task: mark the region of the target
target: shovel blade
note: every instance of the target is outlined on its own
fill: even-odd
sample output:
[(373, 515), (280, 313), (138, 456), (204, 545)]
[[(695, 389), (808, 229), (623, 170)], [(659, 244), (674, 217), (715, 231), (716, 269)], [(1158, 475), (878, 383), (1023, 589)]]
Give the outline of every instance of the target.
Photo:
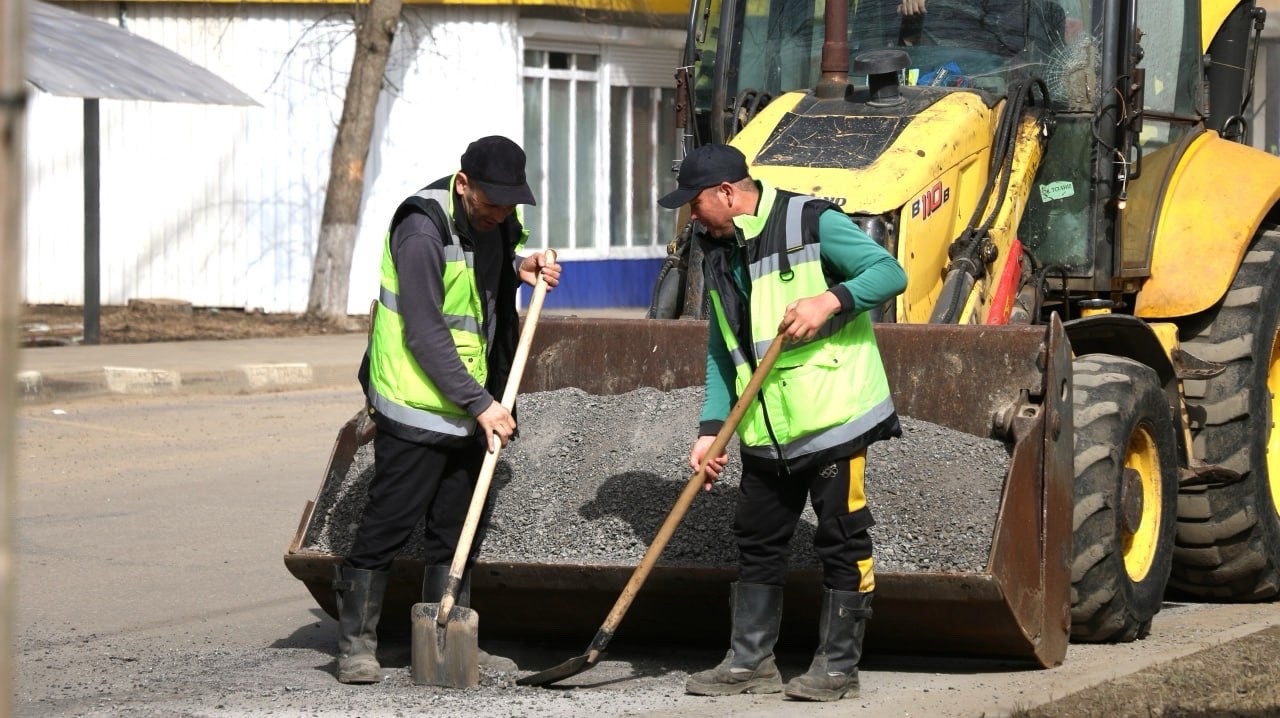
[(516, 680), (517, 685), (528, 686), (546, 686), (582, 672), (594, 666), (599, 659), (592, 661), (589, 653), (568, 660), (556, 666)]
[(411, 645), (412, 679), (415, 684), (457, 688), (469, 688), (479, 685), (478, 614), (469, 608), (454, 605), (444, 623), (440, 623), (440, 604), (418, 603), (411, 608)]

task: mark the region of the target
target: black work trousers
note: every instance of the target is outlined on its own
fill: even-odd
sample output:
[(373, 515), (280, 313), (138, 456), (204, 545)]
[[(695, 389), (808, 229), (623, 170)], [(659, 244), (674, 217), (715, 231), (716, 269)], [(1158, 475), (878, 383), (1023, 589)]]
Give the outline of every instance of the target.
[(824, 466), (787, 475), (744, 470), (734, 519), (734, 532), (739, 548), (739, 581), (779, 586), (784, 584), (789, 564), (791, 540), (808, 497), (812, 502), (817, 518), (814, 545), (823, 567), (825, 587), (833, 590), (869, 592), (874, 590), (874, 573), (872, 563), (872, 541), (868, 530), (874, 523), (864, 493), (865, 449), (852, 457)]
[[(428, 565), (451, 564), (485, 455), (483, 443), (478, 440), (464, 448), (445, 449), (406, 441), (380, 430), (374, 437), (374, 476), (368, 488), (368, 500), (351, 549), (343, 564), (357, 569), (386, 570), (409, 539), (418, 522), (425, 517), (424, 558)], [(488, 521), (487, 504), (470, 551), (468, 566), (476, 559)]]

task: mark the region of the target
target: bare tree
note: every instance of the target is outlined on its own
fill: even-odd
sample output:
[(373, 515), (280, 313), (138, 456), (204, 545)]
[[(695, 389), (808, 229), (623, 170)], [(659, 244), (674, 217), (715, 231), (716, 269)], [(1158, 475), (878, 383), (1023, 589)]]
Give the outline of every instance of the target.
[(351, 266), (356, 237), (358, 215), (363, 193), (365, 163), (368, 155), (378, 99), (403, 4), (402, 0), (370, 0), (363, 22), (357, 21), (355, 51), (343, 108), (334, 145), (308, 301), (307, 314), (336, 324), (346, 320)]

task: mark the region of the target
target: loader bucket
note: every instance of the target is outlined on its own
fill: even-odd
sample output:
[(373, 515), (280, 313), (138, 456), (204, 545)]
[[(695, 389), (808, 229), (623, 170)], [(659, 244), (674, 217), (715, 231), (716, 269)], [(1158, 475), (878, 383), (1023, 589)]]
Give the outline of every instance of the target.
[[(1051, 667), (1064, 660), (1070, 628), (1070, 575), (1072, 496), (1071, 354), (1060, 322), (1045, 326), (877, 325), (876, 330), (898, 413), (987, 439), (1002, 439), (1010, 454), (986, 566), (974, 572), (880, 572), (865, 646), (871, 652), (990, 657)], [(705, 368), (706, 323), (680, 320), (542, 318), (522, 385), (522, 393), (576, 387), (590, 394), (610, 395), (648, 386), (666, 391), (702, 384)], [(473, 573), (472, 607), (484, 617), (484, 639), (563, 640), (574, 645), (592, 637), (632, 574), (635, 566), (480, 562)], [(650, 574), (617, 633), (621, 640), (724, 645), (728, 629), (728, 584), (737, 577), (734, 566), (664, 566), (660, 563)], [(342, 557), (309, 549), (305, 544), (316, 502), (309, 501), (284, 560), (289, 572), (304, 582), (323, 610), (335, 616), (331, 566)], [(797, 570), (788, 578), (782, 634), (784, 642), (812, 648), (821, 598), (821, 575), (815, 570)], [(380, 629), (385, 634), (408, 634), (410, 606), (418, 601), (423, 563), (401, 556), (393, 566)], [(372, 437), (372, 425), (361, 413), (340, 429), (317, 499), (329, 481), (341, 481), (351, 467), (355, 451)]]

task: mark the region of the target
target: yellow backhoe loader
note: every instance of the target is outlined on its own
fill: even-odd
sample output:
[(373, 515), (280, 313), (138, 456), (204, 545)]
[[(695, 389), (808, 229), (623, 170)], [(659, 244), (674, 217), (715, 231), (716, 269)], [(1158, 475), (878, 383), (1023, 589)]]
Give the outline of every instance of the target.
[[(831, 199), (898, 258), (910, 276), (906, 293), (878, 311), (876, 332), (899, 413), (1006, 445), (1009, 458), (994, 525), (973, 529), (990, 535), (990, 554), (980, 571), (877, 572), (876, 614), (867, 631), (867, 650), (1003, 657), (1049, 667), (1063, 661), (1069, 641), (1129, 641), (1146, 635), (1169, 587), (1196, 598), (1266, 600), (1276, 595), (1280, 557), (1280, 446), (1272, 425), (1280, 363), (1280, 159), (1243, 145), (1262, 13), (1251, 2), (1132, 0), (929, 0), (923, 16), (903, 16), (894, 0), (692, 0), (677, 109), (688, 146), (725, 141), (743, 149), (755, 175), (785, 189)], [(684, 218), (656, 286), (648, 319), (542, 319), (521, 391), (574, 387), (597, 396), (702, 384), (707, 315), (698, 249)], [(484, 617), (484, 636), (581, 642), (593, 635), (631, 575), (634, 565), (482, 562), (473, 573), (472, 607)], [(724, 641), (732, 565), (671, 565), (659, 561), (632, 605), (613, 648), (629, 640)], [(331, 490), (354, 474), (373, 427), (359, 413), (340, 431), (316, 498), (308, 502), (284, 557), (286, 566), (333, 616), (332, 565), (342, 559), (318, 539), (335, 502), (356, 499)], [(393, 565), (380, 631), (404, 632), (421, 583), (422, 560), (404, 554)], [(798, 570), (787, 584), (783, 637), (811, 640), (821, 580), (810, 570)]]
[[(880, 321), (941, 326), (1039, 325), (1061, 316), (1074, 360), (1071, 373), (1074, 449), (1071, 637), (1078, 640), (1123, 641), (1144, 636), (1168, 586), (1193, 597), (1245, 601), (1273, 598), (1280, 587), (1280, 438), (1273, 426), (1280, 375), (1280, 211), (1280, 159), (1244, 144), (1263, 10), (1236, 0), (929, 0), (924, 14), (905, 15), (897, 0), (842, 0), (825, 4), (790, 0), (699, 0), (691, 11), (685, 64), (678, 76), (687, 145), (726, 141), (745, 151), (754, 175), (789, 190), (831, 199), (898, 257), (910, 276), (906, 292), (881, 311)], [(648, 314), (653, 318), (705, 316), (699, 252), (686, 227), (671, 247)]]

